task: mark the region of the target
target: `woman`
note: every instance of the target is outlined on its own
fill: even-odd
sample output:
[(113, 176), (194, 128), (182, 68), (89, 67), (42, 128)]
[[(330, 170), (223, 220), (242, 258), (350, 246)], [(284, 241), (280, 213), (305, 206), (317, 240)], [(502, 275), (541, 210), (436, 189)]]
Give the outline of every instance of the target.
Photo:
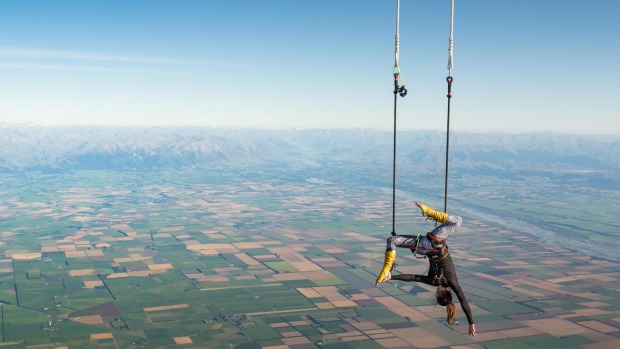
[[(474, 337), (476, 333), (476, 329), (468, 302), (458, 282), (455, 266), (448, 251), (445, 241), (462, 223), (461, 217), (436, 211), (419, 202), (415, 204), (422, 210), (422, 215), (443, 223), (425, 236), (399, 235), (393, 235), (387, 238), (387, 249), (385, 253), (385, 259), (383, 268), (376, 281), (376, 285), (389, 280), (397, 280), (411, 282), (422, 282), (430, 285), (437, 286), (436, 295), (437, 303), (447, 307), (447, 319), (450, 326), (454, 323), (456, 316), (455, 309), (452, 299), (451, 290), (455, 292), (469, 323), (469, 336)], [(391, 275), (396, 255), (395, 247), (409, 248), (416, 254), (428, 256), (430, 265), (428, 275), (415, 275), (409, 274)]]

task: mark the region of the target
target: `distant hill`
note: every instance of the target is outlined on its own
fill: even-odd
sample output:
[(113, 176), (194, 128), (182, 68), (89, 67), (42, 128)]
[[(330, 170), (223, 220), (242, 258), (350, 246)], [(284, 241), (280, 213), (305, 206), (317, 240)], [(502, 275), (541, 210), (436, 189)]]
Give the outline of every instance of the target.
[[(0, 126), (0, 171), (8, 172), (29, 170), (56, 171), (84, 169), (153, 169), (171, 167), (256, 164), (270, 162), (308, 166), (326, 161), (357, 162), (389, 162), (392, 158), (392, 133), (369, 129), (316, 129), (300, 130), (222, 129), (189, 127), (167, 128), (156, 127), (140, 128), (124, 128), (85, 126), (76, 127), (10, 126)], [(502, 133), (480, 134), (452, 132), (450, 142), (450, 165), (452, 171), (467, 173), (519, 172), (590, 173), (613, 177), (620, 173), (620, 137), (600, 137), (545, 133), (506, 134)], [(427, 171), (443, 171), (445, 164), (445, 133), (436, 131), (398, 132), (397, 162)]]

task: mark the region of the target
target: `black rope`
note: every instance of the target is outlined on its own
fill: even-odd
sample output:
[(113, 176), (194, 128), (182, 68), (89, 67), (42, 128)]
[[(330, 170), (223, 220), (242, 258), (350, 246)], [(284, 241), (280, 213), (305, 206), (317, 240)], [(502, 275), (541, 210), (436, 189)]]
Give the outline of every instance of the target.
[(392, 170), (393, 174), (392, 179), (393, 184), (392, 201), (392, 229), (391, 233), (393, 236), (396, 235), (395, 226), (395, 208), (396, 186), (396, 143), (397, 135), (396, 137), (397, 123), (397, 97), (399, 85), (398, 80), (398, 74), (394, 74), (394, 113), (393, 136), (393, 166)]
[(405, 86), (399, 86), (399, 74), (395, 72), (394, 77), (394, 113), (393, 136), (393, 173), (392, 180), (393, 184), (392, 201), (392, 230), (391, 235), (396, 235), (395, 225), (396, 201), (396, 163), (397, 133), (397, 96), (405, 97), (407, 93)]
[(452, 76), (447, 76), (446, 80), (448, 84), (448, 91), (447, 96), (448, 100), (447, 111), (447, 121), (446, 144), (445, 169), (444, 199), (444, 212), (449, 212), (447, 211), (448, 189), (448, 183), (449, 147), (450, 123), (450, 104), (452, 95), (451, 90), (453, 80)]

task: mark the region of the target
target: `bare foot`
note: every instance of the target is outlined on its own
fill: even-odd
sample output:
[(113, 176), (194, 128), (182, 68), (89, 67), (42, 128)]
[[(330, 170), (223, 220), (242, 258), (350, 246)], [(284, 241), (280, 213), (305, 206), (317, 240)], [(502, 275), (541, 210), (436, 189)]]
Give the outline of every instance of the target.
[(426, 206), (420, 202), (416, 202), (415, 204), (421, 209), (422, 213), (422, 214), (425, 218), (427, 215), (425, 214), (425, 210), (423, 206)]
[(388, 272), (384, 279), (379, 282), (380, 283), (387, 282), (385, 281), (391, 280), (391, 272)]

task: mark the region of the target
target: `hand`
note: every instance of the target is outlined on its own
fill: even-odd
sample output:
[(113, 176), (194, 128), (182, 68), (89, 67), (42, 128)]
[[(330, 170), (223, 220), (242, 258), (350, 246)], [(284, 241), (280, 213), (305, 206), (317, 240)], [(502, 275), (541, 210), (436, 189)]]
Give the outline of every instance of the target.
[(475, 324), (470, 324), (469, 327), (469, 336), (471, 337), (475, 337), (476, 333), (476, 331)]

